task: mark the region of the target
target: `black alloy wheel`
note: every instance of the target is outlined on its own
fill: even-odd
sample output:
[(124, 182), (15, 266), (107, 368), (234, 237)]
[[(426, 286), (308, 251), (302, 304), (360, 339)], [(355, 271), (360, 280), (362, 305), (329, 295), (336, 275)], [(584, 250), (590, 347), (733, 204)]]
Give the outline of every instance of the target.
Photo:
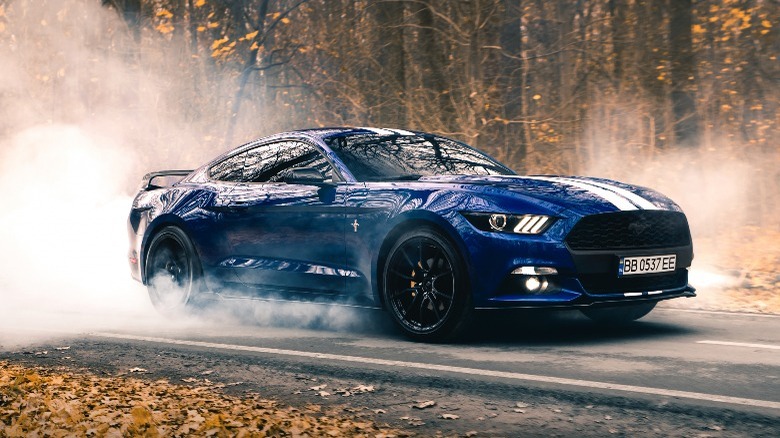
[(386, 305), (395, 321), (406, 335), (416, 340), (427, 341), (439, 341), (452, 338), (462, 333), (470, 321), (472, 312), (470, 295), (465, 270), (460, 258), (454, 251), (451, 244), (439, 233), (432, 229), (425, 228), (402, 235), (389, 252), (384, 267), (383, 291)]
[(177, 227), (170, 226), (164, 228), (155, 235), (150, 244), (146, 261), (147, 288), (151, 300), (156, 309), (164, 314), (172, 315), (183, 311), (187, 306), (192, 304), (200, 286), (201, 269), (193, 246), (186, 234)]

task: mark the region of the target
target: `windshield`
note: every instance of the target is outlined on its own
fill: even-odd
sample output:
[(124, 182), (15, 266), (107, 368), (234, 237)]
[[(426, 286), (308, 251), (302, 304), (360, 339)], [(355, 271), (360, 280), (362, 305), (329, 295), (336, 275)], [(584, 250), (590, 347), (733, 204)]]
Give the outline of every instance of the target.
[(466, 145), (447, 138), (426, 134), (404, 135), (385, 135), (374, 133), (358, 133), (331, 137), (326, 139), (326, 143), (333, 150), (352, 173), (358, 181), (384, 181), (417, 179), (424, 176), (443, 175), (512, 175), (514, 172), (481, 152)]

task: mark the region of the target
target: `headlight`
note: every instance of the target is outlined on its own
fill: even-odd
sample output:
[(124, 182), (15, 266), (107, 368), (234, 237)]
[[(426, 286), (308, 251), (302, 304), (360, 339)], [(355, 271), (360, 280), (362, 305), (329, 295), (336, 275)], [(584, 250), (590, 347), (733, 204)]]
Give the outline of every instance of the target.
[(501, 213), (488, 213), (462, 212), (461, 214), (474, 226), (483, 231), (501, 232), (508, 233), (537, 235), (543, 233), (555, 222), (556, 218), (550, 216), (529, 214), (523, 215), (516, 215)]

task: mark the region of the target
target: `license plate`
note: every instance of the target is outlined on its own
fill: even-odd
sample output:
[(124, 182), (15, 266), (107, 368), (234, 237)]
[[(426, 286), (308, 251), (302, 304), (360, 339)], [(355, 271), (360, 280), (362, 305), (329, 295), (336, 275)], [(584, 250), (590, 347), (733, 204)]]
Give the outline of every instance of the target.
[(624, 257), (620, 258), (618, 277), (632, 275), (669, 272), (676, 270), (676, 255), (670, 255), (645, 256), (631, 257)]

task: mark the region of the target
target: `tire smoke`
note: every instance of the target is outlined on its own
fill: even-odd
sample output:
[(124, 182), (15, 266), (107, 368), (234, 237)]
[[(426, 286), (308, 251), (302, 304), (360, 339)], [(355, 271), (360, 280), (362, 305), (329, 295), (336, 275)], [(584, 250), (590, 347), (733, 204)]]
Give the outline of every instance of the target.
[[(202, 120), (194, 117), (187, 87), (193, 76), (174, 44), (159, 44), (159, 36), (147, 36), (138, 42), (116, 12), (90, 0), (20, 0), (5, 5), (0, 38), (0, 190), (2, 205), (0, 216), (0, 349), (87, 331), (130, 329), (151, 332), (173, 327), (211, 327), (215, 332), (235, 322), (346, 329), (362, 317), (350, 310), (311, 305), (256, 305), (239, 307), (260, 310), (237, 316), (229, 308), (201, 317), (183, 318), (174, 322), (157, 314), (144, 287), (130, 278), (127, 257), (128, 245), (126, 223), (133, 195), (145, 172), (168, 168), (191, 168), (221, 153), (224, 146), (214, 135), (227, 127), (227, 116), (205, 114)], [(237, 126), (236, 138), (255, 138), (262, 134), (256, 124), (250, 127)], [(210, 85), (209, 90), (233, 90), (232, 77)], [(263, 120), (260, 114), (248, 114), (250, 120)]]

